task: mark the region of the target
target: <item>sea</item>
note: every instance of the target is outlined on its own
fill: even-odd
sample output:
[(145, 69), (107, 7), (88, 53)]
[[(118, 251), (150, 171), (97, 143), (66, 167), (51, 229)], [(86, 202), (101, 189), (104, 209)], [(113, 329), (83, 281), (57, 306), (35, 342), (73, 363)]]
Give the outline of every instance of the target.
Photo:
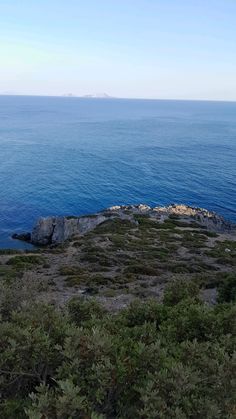
[(113, 205), (145, 203), (152, 206), (174, 203), (183, 203), (216, 211), (227, 219), (236, 222), (236, 102), (181, 101), (171, 100), (96, 99), (92, 98), (18, 96), (0, 96), (0, 248), (20, 248), (30, 246), (10, 238), (12, 234), (31, 230), (38, 217), (53, 215), (79, 215), (93, 213)]

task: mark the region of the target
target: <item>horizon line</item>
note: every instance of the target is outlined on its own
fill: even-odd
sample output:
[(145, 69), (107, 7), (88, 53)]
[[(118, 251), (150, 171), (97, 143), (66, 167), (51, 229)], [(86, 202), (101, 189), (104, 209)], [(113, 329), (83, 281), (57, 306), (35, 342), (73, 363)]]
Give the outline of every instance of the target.
[(136, 100), (159, 101), (183, 101), (188, 102), (186, 101), (197, 102), (215, 102), (232, 103), (236, 103), (236, 99), (195, 99), (160, 98), (156, 98), (134, 97), (122, 97), (112, 96), (108, 95), (107, 97), (95, 97), (88, 95), (76, 96), (78, 95), (62, 94), (55, 95), (45, 94), (36, 94), (10, 93), (0, 93), (0, 98), (1, 96), (10, 97), (41, 97), (56, 98), (73, 99), (98, 100), (102, 101), (113, 100)]

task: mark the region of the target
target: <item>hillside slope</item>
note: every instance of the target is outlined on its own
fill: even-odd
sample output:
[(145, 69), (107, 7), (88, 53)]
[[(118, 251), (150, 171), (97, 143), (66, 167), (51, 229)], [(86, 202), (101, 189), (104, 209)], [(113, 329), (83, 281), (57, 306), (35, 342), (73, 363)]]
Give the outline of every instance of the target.
[[(59, 239), (59, 244), (38, 248), (31, 254), (22, 254), (12, 255), (12, 251), (0, 251), (0, 276), (19, 279), (20, 284), (29, 281), (40, 285), (42, 297), (57, 304), (64, 304), (71, 296), (82, 295), (88, 297), (94, 297), (109, 309), (116, 310), (125, 306), (137, 297), (146, 298), (153, 297), (161, 300), (165, 285), (171, 280), (181, 278), (192, 280), (200, 286), (202, 298), (211, 303), (216, 302), (217, 286), (227, 278), (235, 274), (236, 268), (236, 230), (234, 225), (227, 222), (221, 217), (207, 211), (179, 205), (153, 209), (144, 205), (134, 206), (114, 207), (89, 217), (66, 217), (66, 221), (72, 221), (77, 227), (79, 219), (80, 231), (73, 229), (59, 219), (58, 224), (61, 232), (54, 237), (64, 237), (66, 232), (68, 239), (63, 242)], [(37, 236), (44, 240), (48, 235), (47, 229), (53, 219), (56, 224), (55, 218), (41, 220), (36, 226)]]
[[(190, 418), (233, 419), (236, 413), (236, 353), (236, 240), (234, 226), (211, 214), (199, 218), (199, 208), (194, 214), (190, 208), (171, 208), (161, 213), (141, 206), (135, 207), (117, 207), (106, 211), (106, 220), (90, 228), (78, 234), (57, 245), (52, 244), (27, 252), (2, 249), (0, 253), (0, 417), (6, 419), (134, 419), (186, 419)], [(74, 225), (78, 226), (77, 216)]]

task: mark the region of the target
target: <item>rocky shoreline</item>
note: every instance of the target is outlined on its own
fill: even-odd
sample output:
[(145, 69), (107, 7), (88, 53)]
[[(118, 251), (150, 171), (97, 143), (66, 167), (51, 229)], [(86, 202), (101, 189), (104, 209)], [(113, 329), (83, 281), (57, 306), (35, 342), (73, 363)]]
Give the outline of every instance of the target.
[(83, 235), (93, 230), (99, 225), (110, 219), (116, 219), (127, 220), (136, 224), (138, 223), (134, 216), (137, 215), (145, 215), (160, 224), (173, 217), (178, 219), (182, 222), (189, 223), (190, 227), (194, 222), (201, 227), (213, 232), (220, 233), (236, 233), (236, 224), (230, 222), (226, 220), (221, 216), (216, 213), (201, 208), (193, 207), (182, 204), (173, 204), (163, 207), (158, 206), (153, 208), (144, 204), (130, 205), (114, 206), (92, 215), (82, 216), (57, 216), (42, 218), (38, 219), (31, 233), (14, 234), (12, 238), (29, 242), (35, 245), (58, 245), (76, 236)]

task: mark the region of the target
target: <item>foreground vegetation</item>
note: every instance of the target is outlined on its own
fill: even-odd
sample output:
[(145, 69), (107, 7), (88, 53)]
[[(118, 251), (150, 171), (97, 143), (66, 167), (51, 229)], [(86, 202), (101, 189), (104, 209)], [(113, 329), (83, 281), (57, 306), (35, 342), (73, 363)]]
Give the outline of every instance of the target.
[(219, 303), (211, 307), (201, 302), (198, 297), (199, 290), (195, 283), (187, 281), (171, 282), (165, 289), (163, 305), (152, 299), (145, 302), (135, 301), (128, 307), (117, 314), (109, 313), (93, 299), (72, 298), (63, 309), (59, 309), (50, 304), (34, 302), (33, 292), (28, 299), (14, 296), (14, 304), (11, 304), (12, 293), (7, 295), (7, 301), (2, 299), (1, 306), (0, 343), (1, 347), (0, 364), (1, 377), (0, 386), (1, 399), (0, 404), (0, 417), (6, 419), (64, 419), (91, 418), (95, 419), (110, 418), (158, 418), (162, 419), (181, 418), (236, 418), (236, 357), (234, 352), (236, 341), (236, 327), (235, 282), (232, 278), (219, 286)]
[(84, 235), (76, 237), (56, 247), (35, 248), (26, 252), (6, 248), (0, 251), (0, 419), (123, 419), (127, 418), (156, 419), (232, 419), (236, 417), (236, 274), (236, 238), (234, 234), (219, 234), (206, 229), (191, 218), (182, 219), (174, 216), (161, 223), (145, 215), (134, 214), (133, 220), (116, 218), (110, 219)]

